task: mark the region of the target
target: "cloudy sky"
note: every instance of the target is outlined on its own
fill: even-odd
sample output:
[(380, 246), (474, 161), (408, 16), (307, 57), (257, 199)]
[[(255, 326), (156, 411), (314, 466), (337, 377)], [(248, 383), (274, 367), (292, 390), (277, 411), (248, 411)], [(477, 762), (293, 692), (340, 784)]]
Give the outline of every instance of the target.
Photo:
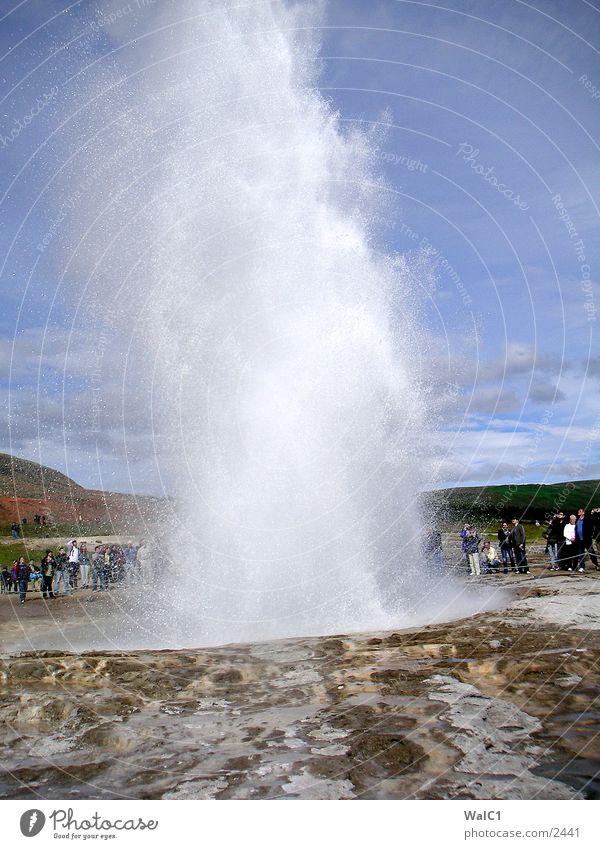
[[(405, 254), (415, 269), (426, 263), (424, 329), (432, 394), (432, 480), (437, 485), (544, 482), (600, 477), (598, 388), (600, 379), (598, 266), (600, 259), (598, 194), (600, 189), (600, 5), (586, 0), (458, 0), (429, 3), (406, 0), (330, 0), (313, 24), (320, 40), (320, 91), (338, 116), (341, 131), (369, 133), (386, 200), (372, 230), (379, 250)], [(91, 192), (101, 194), (111, 161), (89, 162), (87, 172), (71, 170), (73, 151), (111, 115), (111, 100), (86, 101), (90, 80), (112, 79), (130, 55), (144, 69), (154, 58), (145, 35), (155, 23), (156, 6), (178, 6), (168, 0), (80, 0), (6, 0), (0, 13), (0, 289), (0, 392), (2, 396), (0, 449), (56, 467), (85, 485), (123, 491), (162, 493), (164, 484), (148, 458), (157, 445), (157, 431), (146, 412), (148, 384), (142, 367), (124, 377), (123, 358), (130, 355), (122, 323), (117, 345), (110, 313), (94, 311), (86, 297), (84, 262), (65, 259), (75, 250), (73, 221), (85, 218)]]

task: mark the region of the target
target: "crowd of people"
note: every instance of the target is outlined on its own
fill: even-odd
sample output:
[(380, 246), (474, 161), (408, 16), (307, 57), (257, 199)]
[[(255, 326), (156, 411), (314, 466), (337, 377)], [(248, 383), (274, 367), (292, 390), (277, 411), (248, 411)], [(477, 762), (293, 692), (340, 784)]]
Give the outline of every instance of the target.
[(506, 574), (509, 570), (527, 575), (529, 571), (526, 553), (526, 534), (524, 526), (518, 519), (514, 518), (510, 529), (507, 522), (503, 522), (498, 531), (498, 549), (495, 548), (489, 540), (482, 541), (476, 526), (466, 523), (460, 533), (463, 554), (465, 555), (467, 573), (471, 575), (480, 575), (483, 567), (483, 573), (499, 572), (501, 567)]
[(98, 541), (92, 552), (84, 541), (80, 544), (73, 539), (55, 553), (48, 548), (38, 565), (33, 559), (20, 558), (12, 562), (12, 568), (5, 564), (0, 570), (0, 588), (3, 593), (19, 593), (20, 603), (25, 604), (28, 592), (39, 592), (44, 599), (55, 599), (59, 594), (68, 595), (78, 589), (89, 589), (93, 592), (106, 592), (110, 584), (117, 584), (126, 579), (134, 579), (141, 566), (140, 555), (143, 544), (109, 545)]
[(563, 570), (584, 572), (587, 556), (597, 571), (599, 569), (598, 558), (595, 546), (600, 544), (600, 508), (593, 508), (590, 512), (580, 508), (576, 515), (572, 514), (567, 518), (563, 512), (559, 512), (552, 517), (544, 533), (546, 541), (546, 552), (549, 557), (550, 569), (554, 571)]
[[(154, 568), (150, 554), (143, 549), (143, 541), (136, 545), (129, 543), (125, 545), (107, 544), (97, 541), (92, 552), (86, 543), (71, 539), (55, 553), (49, 548), (39, 562), (21, 557), (10, 566), (0, 566), (0, 592), (5, 593), (19, 593), (20, 603), (25, 604), (28, 593), (39, 592), (44, 599), (55, 599), (59, 594), (68, 595), (78, 589), (89, 589), (93, 592), (106, 592), (110, 584), (117, 584), (127, 579), (134, 579)], [(549, 559), (549, 569), (584, 573), (586, 561), (588, 557), (596, 570), (600, 570), (596, 545), (600, 545), (600, 507), (588, 511), (581, 508), (568, 518), (562, 511), (552, 515), (543, 534)], [(510, 528), (507, 522), (503, 522), (497, 532), (497, 547), (489, 540), (482, 539), (475, 525), (466, 523), (459, 533), (467, 574), (476, 575), (504, 572), (529, 573), (526, 548), (526, 530), (520, 520), (513, 517)], [(437, 552), (442, 563), (441, 536), (437, 532), (429, 547)], [(142, 564), (144, 553), (148, 562)]]
[[(546, 553), (549, 558), (548, 568), (553, 571), (567, 571), (584, 573), (587, 557), (596, 569), (600, 569), (595, 545), (600, 545), (600, 507), (587, 511), (580, 507), (576, 514), (567, 517), (562, 511), (551, 516), (542, 535), (546, 542)], [(529, 573), (526, 549), (526, 531), (519, 519), (513, 518), (510, 528), (507, 522), (502, 523), (497, 534), (497, 549), (490, 540), (483, 540), (474, 524), (465, 524), (459, 534), (468, 575), (476, 575), (503, 572)]]

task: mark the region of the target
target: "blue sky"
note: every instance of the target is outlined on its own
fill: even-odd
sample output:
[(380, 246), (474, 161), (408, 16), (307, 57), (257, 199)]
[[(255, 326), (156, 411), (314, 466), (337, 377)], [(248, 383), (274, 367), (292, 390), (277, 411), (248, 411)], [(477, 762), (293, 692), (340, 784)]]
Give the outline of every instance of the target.
[[(462, 485), (508, 482), (547, 482), (600, 476), (598, 388), (600, 369), (597, 330), (599, 318), (600, 5), (584, 0), (420, 3), (403, 0), (326, 2), (319, 27), (321, 65), (320, 88), (346, 130), (356, 127), (378, 134), (373, 156), (384, 178), (387, 206), (374, 226), (374, 241), (387, 253), (405, 253), (416, 266), (425, 251), (437, 277), (423, 276), (427, 291), (428, 366), (436, 399), (433, 459), (439, 484)], [(161, 492), (161, 484), (147, 464), (150, 430), (128, 415), (138, 404), (138, 387), (129, 385), (123, 406), (123, 384), (105, 382), (95, 432), (81, 425), (93, 403), (95, 362), (102, 347), (102, 375), (118, 374), (120, 352), (101, 342), (103, 327), (89, 322), (56, 257), (69, 243), (68, 217), (78, 214), (77, 184), (70, 185), (63, 121), (78, 102), (81, 75), (114, 71), (114, 57), (104, 57), (125, 40), (143, 35), (160, 0), (65, 3), (54, 0), (8, 1), (0, 14), (0, 287), (0, 392), (3, 398), (0, 448), (59, 468), (86, 485), (125, 491)], [(57, 211), (57, 195), (46, 190), (58, 172), (69, 209)], [(86, 135), (85, 116), (76, 129)]]

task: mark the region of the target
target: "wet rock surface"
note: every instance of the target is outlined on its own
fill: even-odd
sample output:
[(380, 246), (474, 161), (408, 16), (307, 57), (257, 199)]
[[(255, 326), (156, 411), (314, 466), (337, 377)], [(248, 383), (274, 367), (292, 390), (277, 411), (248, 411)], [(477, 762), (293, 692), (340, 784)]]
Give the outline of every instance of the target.
[[(505, 608), (447, 624), (394, 633), (311, 638), (201, 650), (68, 653), (64, 651), (6, 652), (0, 662), (0, 708), (4, 721), (0, 727), (0, 798), (169, 798), (173, 799), (252, 798), (350, 799), (355, 798), (556, 799), (599, 796), (600, 582), (595, 576), (548, 575), (511, 581), (515, 596)], [(487, 579), (502, 584), (500, 576)]]

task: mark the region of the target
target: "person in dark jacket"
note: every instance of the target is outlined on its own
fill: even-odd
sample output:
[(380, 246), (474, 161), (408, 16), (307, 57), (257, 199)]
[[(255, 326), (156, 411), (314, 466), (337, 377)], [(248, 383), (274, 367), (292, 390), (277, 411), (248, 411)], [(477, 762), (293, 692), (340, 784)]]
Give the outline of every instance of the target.
[(26, 596), (30, 574), (30, 569), (23, 556), (19, 560), (17, 568), (17, 576), (19, 591), (19, 596), (21, 604), (25, 604)]
[(518, 519), (513, 518), (512, 523), (511, 539), (517, 570), (521, 574), (529, 574), (526, 556), (526, 538), (525, 529)]
[(555, 571), (560, 569), (558, 552), (563, 543), (564, 537), (563, 533), (566, 520), (564, 513), (561, 511), (553, 516), (549, 523), (544, 535), (547, 541), (547, 550), (550, 560), (550, 569)]
[(52, 599), (55, 597), (53, 591), (53, 583), (56, 567), (56, 562), (52, 552), (49, 548), (41, 562), (40, 569), (42, 576), (42, 587), (41, 585), (42, 596), (44, 599), (48, 598)]
[(96, 545), (92, 560), (92, 592), (108, 590), (108, 567), (105, 561), (106, 547), (102, 545)]
[(512, 547), (511, 532), (506, 522), (503, 522), (502, 525), (498, 531), (498, 539), (504, 574), (508, 572), (508, 562), (510, 558), (511, 569), (515, 572), (515, 561)]
[(578, 562), (578, 572), (584, 572), (586, 555), (589, 557), (597, 571), (598, 569), (598, 562), (593, 542), (593, 518), (591, 514), (586, 512), (583, 508), (579, 508), (576, 526), (576, 538)]
[(594, 546), (596, 554), (600, 553), (600, 508), (592, 508), (590, 511), (592, 538), (592, 543)]
[(65, 595), (69, 595), (72, 589), (71, 582), (71, 575), (69, 566), (68, 557), (63, 546), (61, 547), (56, 558), (55, 574), (54, 591), (54, 595), (58, 597), (59, 587), (62, 580), (63, 586), (63, 591)]

